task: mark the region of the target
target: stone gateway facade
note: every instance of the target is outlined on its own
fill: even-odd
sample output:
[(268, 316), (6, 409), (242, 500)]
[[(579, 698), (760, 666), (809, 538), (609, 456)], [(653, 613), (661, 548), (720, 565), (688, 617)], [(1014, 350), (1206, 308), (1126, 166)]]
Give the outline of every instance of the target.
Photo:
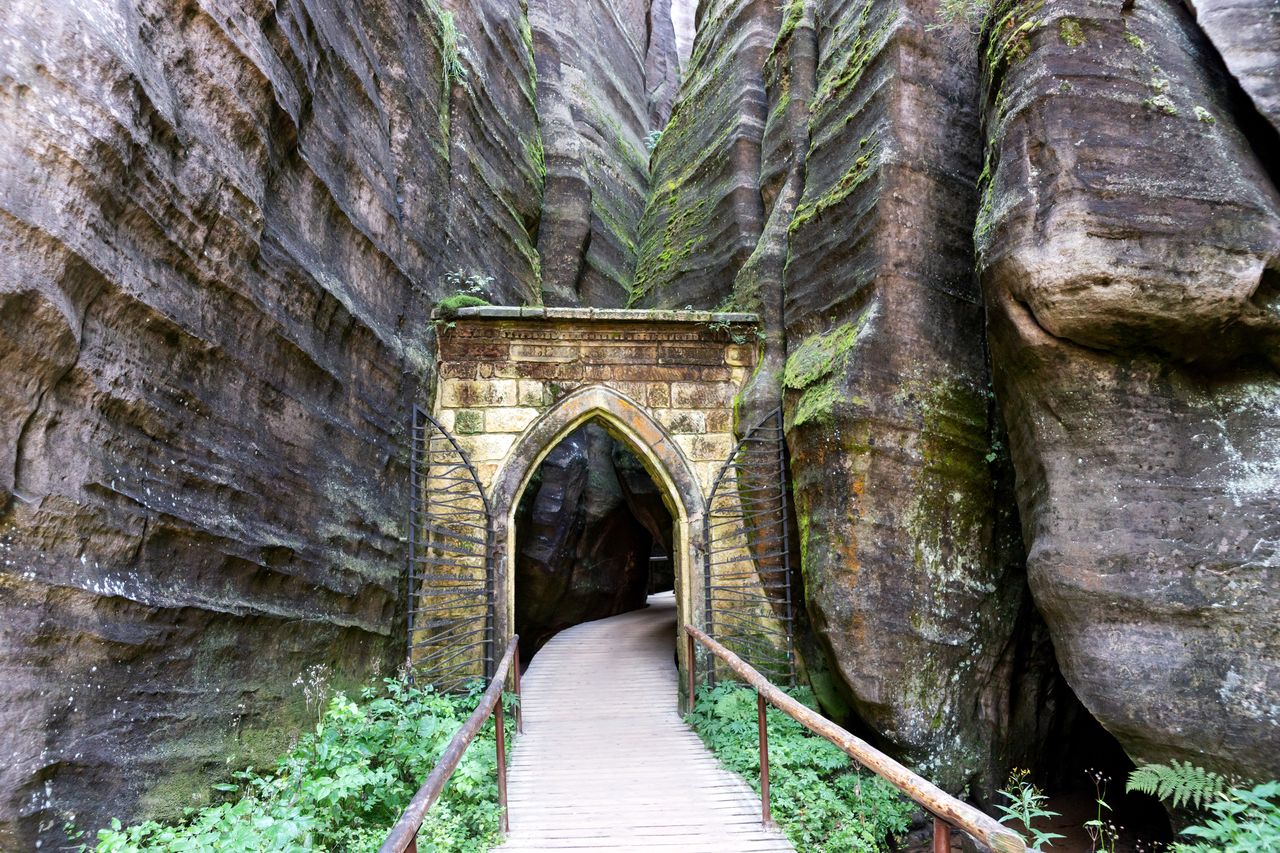
[(697, 623), (703, 616), (703, 518), (714, 481), (736, 448), (735, 399), (755, 369), (760, 348), (755, 315), (702, 312), (471, 307), (438, 317), (439, 379), (432, 410), (434, 420), (453, 435), (470, 460), (489, 503), (495, 540), (496, 637), (508, 637), (514, 622), (515, 589), (511, 580), (516, 551), (514, 518), (521, 494), (547, 454), (567, 435), (586, 422), (595, 420), (636, 453), (660, 488), (672, 517), (678, 620)]

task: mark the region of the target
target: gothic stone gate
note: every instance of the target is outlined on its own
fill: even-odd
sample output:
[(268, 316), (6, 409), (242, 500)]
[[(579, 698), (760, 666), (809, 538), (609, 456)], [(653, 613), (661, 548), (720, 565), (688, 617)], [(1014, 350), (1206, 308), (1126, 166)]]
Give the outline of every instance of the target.
[[(415, 411), (409, 597), (410, 666), (444, 688), (486, 673), (512, 630), (514, 618), (514, 516), (521, 493), (547, 454), (570, 432), (593, 418), (631, 447), (661, 489), (674, 523), (674, 564), (678, 621), (709, 626), (717, 637), (774, 675), (794, 677), (790, 644), (790, 576), (786, 543), (786, 491), (779, 417), (771, 417), (739, 442), (734, 432), (734, 399), (757, 365), (755, 315), (657, 311), (475, 307), (438, 319), (438, 383), (431, 413)], [(685, 667), (683, 642), (677, 644), (681, 670)]]

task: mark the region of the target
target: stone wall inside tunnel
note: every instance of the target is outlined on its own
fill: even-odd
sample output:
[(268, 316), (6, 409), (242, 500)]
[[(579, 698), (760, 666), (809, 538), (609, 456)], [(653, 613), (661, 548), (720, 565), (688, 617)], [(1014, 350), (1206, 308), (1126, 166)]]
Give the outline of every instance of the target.
[[(670, 553), (673, 519), (662, 501), (660, 491), (633, 452), (598, 423), (589, 422), (568, 435), (548, 453), (521, 497), (516, 513), (516, 563), (511, 577), (515, 587), (513, 629), (521, 638), (521, 661), (527, 661), (555, 633), (577, 624), (642, 608), (651, 587), (651, 559), (657, 542), (661, 552)], [(671, 582), (653, 589), (672, 589)]]

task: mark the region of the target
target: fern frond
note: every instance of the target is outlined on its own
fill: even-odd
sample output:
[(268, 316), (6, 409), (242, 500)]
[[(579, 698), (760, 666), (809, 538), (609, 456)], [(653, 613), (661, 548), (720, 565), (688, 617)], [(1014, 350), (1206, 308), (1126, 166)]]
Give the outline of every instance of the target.
[(1140, 766), (1130, 773), (1126, 789), (1128, 793), (1136, 791), (1170, 801), (1173, 807), (1177, 808), (1185, 804), (1200, 808), (1225, 793), (1229, 783), (1222, 775), (1186, 762), (1181, 762), (1175, 759), (1168, 765), (1151, 763)]

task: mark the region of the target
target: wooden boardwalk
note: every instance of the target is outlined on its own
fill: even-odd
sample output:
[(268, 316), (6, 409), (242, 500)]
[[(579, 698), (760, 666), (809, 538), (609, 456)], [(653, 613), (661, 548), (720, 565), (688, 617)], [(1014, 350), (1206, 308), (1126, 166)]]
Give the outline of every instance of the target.
[(510, 834), (497, 850), (506, 853), (553, 850), (580, 851), (687, 851), (691, 853), (753, 853), (757, 851), (794, 851), (780, 832), (760, 826), (760, 800), (740, 778), (724, 769), (677, 713), (674, 597), (669, 593), (651, 597), (649, 608), (564, 630), (538, 652), (523, 677), (524, 734), (516, 739), (509, 771)]

